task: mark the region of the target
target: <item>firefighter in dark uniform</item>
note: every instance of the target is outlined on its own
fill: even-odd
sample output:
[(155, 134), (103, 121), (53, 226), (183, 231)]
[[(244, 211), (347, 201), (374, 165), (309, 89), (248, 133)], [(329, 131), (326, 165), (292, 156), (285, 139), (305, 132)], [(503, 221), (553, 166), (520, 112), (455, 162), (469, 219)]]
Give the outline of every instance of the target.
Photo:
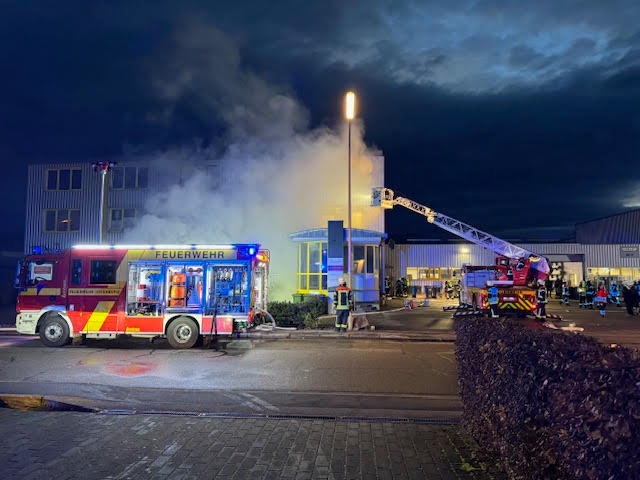
[(536, 293), (537, 307), (536, 311), (536, 315), (535, 315), (537, 319), (542, 319), (546, 318), (547, 291), (545, 287), (545, 282), (539, 279), (538, 284), (538, 289)]
[(499, 293), (498, 289), (495, 285), (491, 285), (488, 291), (488, 301), (490, 309), (490, 314), (492, 318), (497, 318), (499, 317), (498, 313)]
[(569, 299), (570, 295), (570, 291), (568, 286), (566, 282), (562, 282), (562, 298), (561, 303), (568, 305), (570, 304)]
[(346, 281), (341, 277), (338, 281), (339, 284), (334, 293), (333, 305), (336, 311), (336, 318), (335, 329), (339, 332), (346, 332), (348, 325), (348, 320), (349, 314), (353, 309), (353, 301), (352, 290), (347, 285)]
[(587, 280), (586, 285), (586, 298), (585, 307), (591, 309), (593, 309), (595, 292), (595, 289), (590, 280)]

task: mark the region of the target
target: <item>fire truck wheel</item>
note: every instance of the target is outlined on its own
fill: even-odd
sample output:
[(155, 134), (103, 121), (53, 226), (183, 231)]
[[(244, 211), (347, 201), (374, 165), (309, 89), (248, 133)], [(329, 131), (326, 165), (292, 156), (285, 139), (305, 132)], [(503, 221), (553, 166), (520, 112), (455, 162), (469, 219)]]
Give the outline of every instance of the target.
[(178, 349), (187, 349), (193, 347), (197, 341), (199, 336), (199, 332), (195, 321), (187, 317), (179, 317), (173, 320), (167, 329), (167, 340), (171, 347)]
[(68, 343), (69, 339), (69, 328), (65, 320), (59, 315), (49, 315), (44, 320), (40, 328), (39, 334), (42, 343), (47, 346), (52, 347), (61, 347)]

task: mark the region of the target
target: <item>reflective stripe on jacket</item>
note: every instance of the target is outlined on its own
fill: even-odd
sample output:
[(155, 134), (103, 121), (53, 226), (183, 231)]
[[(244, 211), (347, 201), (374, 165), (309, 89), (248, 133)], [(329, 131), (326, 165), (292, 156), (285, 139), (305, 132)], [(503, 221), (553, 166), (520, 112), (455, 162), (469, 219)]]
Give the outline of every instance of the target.
[(338, 286), (335, 291), (333, 304), (336, 310), (350, 310), (352, 303), (352, 293), (350, 288), (346, 286)]
[(537, 294), (536, 296), (538, 303), (546, 303), (547, 301), (547, 293), (545, 288), (540, 288), (537, 290)]

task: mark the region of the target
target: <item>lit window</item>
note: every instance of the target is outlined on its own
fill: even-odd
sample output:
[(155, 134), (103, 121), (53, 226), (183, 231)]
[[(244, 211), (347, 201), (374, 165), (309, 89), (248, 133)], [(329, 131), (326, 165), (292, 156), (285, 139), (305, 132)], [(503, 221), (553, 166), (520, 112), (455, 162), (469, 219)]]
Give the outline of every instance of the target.
[(299, 244), (299, 261), (298, 284), (298, 290), (303, 293), (313, 292), (316, 293), (326, 293), (327, 287), (327, 246), (326, 242), (309, 242)]

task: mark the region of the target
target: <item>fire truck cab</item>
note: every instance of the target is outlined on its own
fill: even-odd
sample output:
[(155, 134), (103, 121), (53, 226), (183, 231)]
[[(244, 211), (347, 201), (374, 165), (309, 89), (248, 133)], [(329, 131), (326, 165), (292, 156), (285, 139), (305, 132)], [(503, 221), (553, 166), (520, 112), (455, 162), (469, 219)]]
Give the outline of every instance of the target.
[(111, 339), (124, 335), (153, 338), (165, 337), (173, 348), (191, 348), (200, 338), (231, 334), (252, 327), (258, 312), (266, 312), (269, 251), (259, 249), (259, 244), (231, 244), (227, 245), (167, 245), (163, 246), (79, 245), (63, 251), (28, 255), (19, 265), (16, 283), (18, 289), (16, 327), (20, 334), (38, 334), (44, 345), (57, 347), (65, 345), (75, 338), (102, 338)]

